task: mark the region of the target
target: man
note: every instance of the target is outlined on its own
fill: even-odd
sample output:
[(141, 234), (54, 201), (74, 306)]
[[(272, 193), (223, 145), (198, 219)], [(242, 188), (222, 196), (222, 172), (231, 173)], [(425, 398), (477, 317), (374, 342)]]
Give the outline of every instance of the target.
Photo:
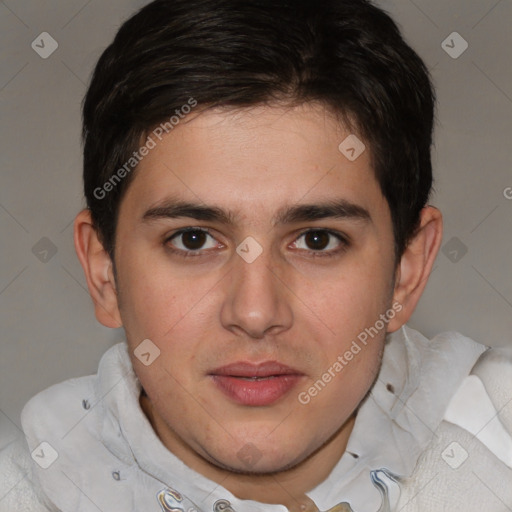
[(441, 212), (427, 204), (432, 181), (430, 153), (435, 98), (426, 68), (387, 15), (367, 1), (156, 0), (126, 22), (100, 58), (84, 102), (84, 187), (88, 206), (75, 220), (75, 243), (99, 322), (108, 327), (124, 327), (127, 341), (104, 354), (97, 375), (65, 382), (38, 394), (21, 413), (26, 442), (13, 443), (3, 454), (5, 473), (11, 481), (28, 471), (29, 477), (0, 503), (5, 510), (283, 511), (314, 510), (500, 510), (512, 504), (510, 377), (512, 372), (509, 357), (455, 333), (444, 333), (430, 341), (405, 325), (421, 297), (442, 239)]

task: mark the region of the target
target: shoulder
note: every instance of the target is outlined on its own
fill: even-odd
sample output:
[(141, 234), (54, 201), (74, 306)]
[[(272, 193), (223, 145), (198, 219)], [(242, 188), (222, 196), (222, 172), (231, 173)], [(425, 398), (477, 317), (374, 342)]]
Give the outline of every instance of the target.
[(505, 348), (492, 348), (486, 351), (479, 359), (473, 368), (471, 374), (475, 376), (480, 380), (495, 408), (500, 420), (510, 433), (512, 433), (512, 346)]
[(47, 471), (43, 466), (37, 464), (38, 460), (35, 455), (33, 459), (31, 453), (41, 453), (44, 461), (45, 447), (41, 442), (49, 442), (52, 447), (57, 445), (54, 440), (62, 436), (72, 419), (78, 418), (78, 407), (72, 406), (78, 396), (82, 396), (91, 384), (91, 379), (87, 377), (72, 379), (52, 386), (38, 393), (29, 400), (24, 407), (21, 414), (21, 420), (23, 432), (19, 432), (15, 438), (0, 446), (0, 512), (54, 512), (59, 511), (47, 496), (44, 481)]
[(71, 421), (79, 419), (95, 394), (94, 388), (96, 375), (83, 377), (70, 379), (51, 386), (36, 394), (26, 403), (21, 412), (21, 424), (26, 435), (30, 438), (38, 438), (41, 434), (45, 435), (49, 430), (58, 435), (65, 435), (59, 430), (68, 428)]
[[(120, 432), (118, 409), (126, 406), (126, 396), (130, 388), (136, 396), (137, 384), (134, 377), (127, 378), (131, 370), (126, 349), (121, 343), (110, 348), (102, 357), (96, 374), (67, 380), (52, 386), (38, 393), (27, 402), (21, 413), (21, 423), (25, 438), (9, 448), (11, 452), (5, 456), (7, 470), (15, 472), (14, 462), (19, 455), (23, 463), (16, 471), (20, 483), (15, 494), (10, 493), (9, 504), (5, 510), (0, 504), (0, 512), (53, 510), (76, 509), (83, 498), (80, 489), (87, 485), (100, 488), (104, 472), (111, 465), (117, 466), (123, 462), (130, 464), (133, 457)], [(40, 497), (39, 502), (52, 504), (45, 508), (17, 508), (11, 505), (24, 493), (34, 499), (34, 493)], [(87, 464), (94, 465), (97, 471), (84, 471)], [(75, 484), (70, 486), (70, 480)]]
[(420, 458), (412, 475), (402, 480), (402, 494), (399, 508), (405, 512), (432, 512), (441, 509), (497, 512), (512, 507), (512, 488), (509, 484), (512, 480), (512, 349), (489, 348), (481, 355), (449, 401), (443, 420), (436, 430), (432, 441)]
[(108, 349), (103, 355), (100, 361), (97, 373), (90, 375), (69, 379), (51, 386), (32, 397), (25, 405), (21, 413), (21, 424), (32, 448), (33, 440), (44, 439), (49, 436), (55, 439), (63, 439), (75, 425), (86, 426), (90, 433), (100, 431), (105, 406), (104, 399), (119, 383), (122, 379), (125, 368), (121, 366), (120, 361), (124, 362), (122, 357), (126, 349), (122, 342)]
[(56, 509), (52, 508), (50, 504), (46, 502), (38, 481), (33, 471), (29, 449), (24, 436), (20, 435), (0, 449), (0, 512), (55, 512)]
[(449, 403), (444, 415), (444, 420), (460, 427), (469, 432), (479, 440), (491, 451), (508, 466), (512, 469), (512, 350), (507, 348), (490, 348), (479, 357), (468, 376), (464, 379)]

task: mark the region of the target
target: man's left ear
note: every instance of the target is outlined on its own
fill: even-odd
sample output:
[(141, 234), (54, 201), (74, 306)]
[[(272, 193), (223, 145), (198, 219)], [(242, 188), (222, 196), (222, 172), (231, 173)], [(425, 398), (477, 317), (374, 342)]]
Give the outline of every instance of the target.
[(387, 332), (394, 332), (409, 320), (425, 288), (442, 241), (443, 229), (442, 214), (437, 208), (430, 206), (425, 206), (420, 213), (420, 224), (415, 234), (407, 246), (402, 256), (397, 270), (393, 298), (393, 304), (401, 305), (400, 312), (398, 307), (394, 308), (397, 314), (388, 324)]

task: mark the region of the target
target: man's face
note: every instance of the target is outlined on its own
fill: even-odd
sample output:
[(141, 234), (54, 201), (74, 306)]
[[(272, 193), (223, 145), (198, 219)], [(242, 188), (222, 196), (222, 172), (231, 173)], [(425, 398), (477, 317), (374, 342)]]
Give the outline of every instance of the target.
[[(235, 111), (208, 111), (180, 123), (153, 148), (140, 164), (121, 204), (116, 239), (116, 259), (119, 306), (134, 367), (169, 443), (181, 453), (188, 450), (220, 466), (237, 471), (272, 472), (298, 464), (335, 436), (366, 394), (378, 371), (386, 328), (355, 350), (353, 341), (391, 307), (394, 281), (394, 244), (390, 211), (371, 169), (368, 149), (352, 162), (337, 148), (348, 135), (333, 116), (317, 105), (308, 104), (295, 108), (260, 107)], [(132, 353), (146, 338), (159, 348), (161, 354), (149, 367), (142, 364)], [(308, 391), (320, 379), (316, 393)], [(352, 347), (353, 359), (343, 357)], [(321, 377), (330, 369), (331, 378)]]

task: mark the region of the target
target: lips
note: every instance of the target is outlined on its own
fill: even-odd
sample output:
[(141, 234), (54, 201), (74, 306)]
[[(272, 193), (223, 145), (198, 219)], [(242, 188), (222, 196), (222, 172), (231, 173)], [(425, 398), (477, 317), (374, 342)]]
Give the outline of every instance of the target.
[(247, 406), (266, 406), (278, 401), (293, 389), (304, 376), (301, 372), (290, 367), (274, 361), (269, 361), (258, 364), (246, 362), (237, 362), (214, 370), (210, 375), (215, 385), (223, 394), (236, 403)]

